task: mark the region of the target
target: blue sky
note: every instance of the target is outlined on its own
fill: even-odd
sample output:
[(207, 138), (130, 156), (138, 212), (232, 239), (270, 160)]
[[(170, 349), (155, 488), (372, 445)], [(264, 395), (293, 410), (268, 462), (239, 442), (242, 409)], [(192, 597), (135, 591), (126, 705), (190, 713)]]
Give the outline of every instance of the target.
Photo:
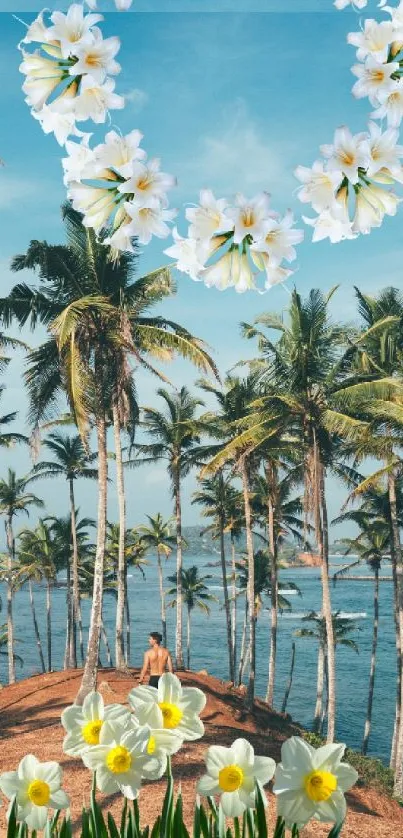
[[(197, 201), (199, 188), (210, 187), (220, 196), (242, 191), (251, 195), (263, 189), (271, 193), (273, 206), (280, 211), (292, 207), (299, 216), (302, 208), (295, 196), (296, 183), (292, 173), (297, 164), (310, 165), (317, 156), (319, 144), (331, 141), (335, 127), (347, 122), (353, 131), (364, 130), (369, 112), (368, 102), (355, 102), (351, 96), (353, 51), (346, 43), (346, 33), (358, 27), (359, 17), (353, 11), (337, 12), (329, 0), (214, 0), (186, 0), (135, 0), (131, 14), (106, 13), (103, 28), (105, 35), (118, 34), (123, 42), (119, 58), (123, 70), (117, 78), (117, 92), (128, 95), (126, 110), (114, 112), (112, 120), (124, 133), (137, 126), (144, 134), (143, 146), (151, 156), (161, 157), (164, 170), (176, 174), (179, 183), (171, 199), (174, 207)], [(22, 94), (17, 45), (24, 29), (11, 15), (11, 11), (30, 22), (41, 5), (31, 0), (0, 0), (0, 156), (6, 164), (0, 171), (0, 262), (2, 293), (7, 293), (16, 280), (7, 267), (13, 254), (23, 252), (31, 239), (64, 240), (58, 209), (64, 197), (60, 159), (63, 153), (52, 137), (45, 136), (30, 115)], [(341, 286), (333, 301), (333, 316), (352, 321), (355, 317), (353, 285), (372, 293), (389, 284), (400, 284), (403, 249), (400, 215), (369, 236), (335, 246), (325, 242), (312, 246), (308, 228), (305, 243), (298, 249), (298, 270), (293, 280), (302, 294), (312, 287), (327, 289), (338, 282)], [(178, 296), (164, 304), (163, 312), (186, 326), (209, 343), (221, 373), (254, 352), (239, 336), (239, 323), (270, 309), (279, 311), (287, 305), (288, 291), (279, 286), (265, 296), (222, 294), (178, 274)], [(129, 474), (129, 524), (139, 523), (146, 512), (170, 512), (171, 500), (163, 465)], [(26, 401), (21, 380), (23, 356), (11, 364), (2, 409), (20, 411), (20, 428), (24, 429)], [(54, 483), (39, 487), (50, 513), (62, 513), (66, 507), (66, 486)], [(162, 252), (167, 243), (157, 242), (144, 249), (140, 264), (142, 274), (166, 262)], [(197, 376), (191, 366), (178, 362), (168, 368), (172, 382), (191, 386)], [(3, 456), (2, 472), (10, 463), (19, 473), (28, 471), (30, 464), (27, 452), (17, 449)], [(137, 382), (141, 404), (154, 402), (155, 381), (140, 372)], [(78, 499), (83, 512), (95, 514), (95, 491), (86, 485), (78, 488)], [(197, 523), (197, 511), (189, 505), (193, 479), (187, 483), (184, 510), (185, 523)], [(331, 514), (336, 515), (345, 492), (332, 483)], [(111, 487), (110, 518), (116, 515), (116, 497)], [(41, 338), (39, 334), (23, 336), (32, 346)], [(102, 11), (112, 7), (112, 0), (98, 3)], [(51, 1), (50, 8), (64, 8), (69, 4)], [(183, 233), (183, 212), (178, 224)]]

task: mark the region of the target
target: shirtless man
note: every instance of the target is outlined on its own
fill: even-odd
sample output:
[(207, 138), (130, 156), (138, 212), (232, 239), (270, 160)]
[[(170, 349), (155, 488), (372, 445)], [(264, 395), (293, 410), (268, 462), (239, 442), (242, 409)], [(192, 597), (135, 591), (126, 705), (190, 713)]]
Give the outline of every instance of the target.
[(150, 650), (145, 652), (142, 669), (140, 675), (139, 684), (143, 684), (144, 678), (149, 670), (149, 686), (158, 687), (159, 677), (167, 670), (172, 673), (173, 667), (170, 653), (167, 649), (161, 646), (162, 636), (159, 632), (151, 632), (149, 638)]

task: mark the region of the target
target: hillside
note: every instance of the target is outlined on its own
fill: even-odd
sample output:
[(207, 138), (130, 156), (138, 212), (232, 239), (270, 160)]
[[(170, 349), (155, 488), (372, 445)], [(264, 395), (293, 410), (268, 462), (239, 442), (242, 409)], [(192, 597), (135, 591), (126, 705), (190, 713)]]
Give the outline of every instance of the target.
[[(90, 775), (80, 761), (62, 754), (63, 730), (59, 721), (62, 710), (73, 702), (81, 677), (79, 670), (32, 677), (0, 691), (0, 772), (13, 769), (26, 753), (33, 753), (42, 760), (58, 760), (63, 767), (65, 774), (64, 786), (71, 796), (73, 814), (77, 814), (90, 791)], [(186, 816), (190, 819), (195, 783), (203, 770), (203, 754), (208, 744), (217, 743), (228, 745), (238, 736), (246, 736), (252, 743), (257, 753), (279, 760), (281, 744), (289, 735), (301, 733), (301, 729), (288, 718), (272, 711), (265, 702), (257, 700), (255, 714), (244, 716), (242, 704), (242, 694), (210, 676), (188, 672), (181, 675), (183, 683), (202, 688), (207, 696), (207, 704), (203, 716), (206, 730), (204, 738), (198, 742), (186, 744), (173, 761), (175, 779), (181, 781)], [(375, 789), (361, 784), (348, 795), (349, 815), (343, 834), (344, 838), (393, 838), (403, 834), (403, 811), (398, 804)], [(113, 670), (103, 670), (99, 677), (99, 686), (106, 703), (125, 702), (127, 693), (137, 682), (137, 672), (133, 670), (133, 675), (122, 675)], [(145, 785), (141, 797), (141, 814), (145, 824), (159, 811), (164, 792), (164, 783), (152, 783), (152, 791)], [(310, 824), (303, 833), (303, 838), (324, 838), (329, 831), (321, 824)], [(117, 813), (121, 807), (115, 796), (103, 799), (104, 807)], [(0, 808), (0, 834), (5, 835), (5, 807)]]

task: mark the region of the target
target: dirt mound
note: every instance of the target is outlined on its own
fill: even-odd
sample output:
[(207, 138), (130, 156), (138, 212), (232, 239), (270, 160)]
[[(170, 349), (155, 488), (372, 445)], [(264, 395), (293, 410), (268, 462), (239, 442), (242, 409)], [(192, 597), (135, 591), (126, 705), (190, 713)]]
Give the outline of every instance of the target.
[[(60, 716), (63, 709), (74, 701), (81, 678), (81, 671), (68, 671), (33, 677), (0, 691), (0, 772), (14, 769), (24, 754), (32, 753), (42, 760), (57, 760), (64, 769), (64, 786), (72, 798), (72, 812), (77, 814), (88, 800), (91, 780), (90, 775), (79, 760), (62, 754), (63, 730), (60, 723)], [(196, 781), (203, 772), (203, 755), (207, 746), (214, 743), (229, 745), (236, 737), (245, 736), (253, 745), (258, 754), (271, 756), (278, 762), (282, 742), (291, 735), (300, 733), (300, 728), (288, 718), (274, 712), (262, 701), (258, 700), (253, 715), (244, 713), (241, 692), (205, 674), (181, 673), (183, 683), (201, 688), (207, 694), (207, 704), (202, 716), (206, 728), (204, 739), (194, 743), (187, 743), (173, 761), (175, 781), (181, 782), (185, 813), (190, 823)], [(342, 838), (396, 838), (403, 835), (403, 810), (393, 801), (372, 789), (358, 787), (348, 795), (349, 814)], [(117, 702), (125, 703), (129, 690), (138, 683), (138, 671), (123, 675), (113, 670), (102, 670), (99, 675), (98, 689), (102, 692), (106, 704)], [(164, 792), (164, 781), (152, 783), (152, 795), (146, 783), (141, 796), (141, 812), (144, 823), (150, 822), (160, 810)], [(317, 823), (308, 826), (303, 833), (304, 838), (326, 838), (329, 829)], [(102, 798), (103, 808), (117, 814), (121, 808), (121, 798), (114, 796)], [(0, 834), (5, 835), (5, 806), (0, 811)], [(273, 819), (276, 808), (271, 805)]]

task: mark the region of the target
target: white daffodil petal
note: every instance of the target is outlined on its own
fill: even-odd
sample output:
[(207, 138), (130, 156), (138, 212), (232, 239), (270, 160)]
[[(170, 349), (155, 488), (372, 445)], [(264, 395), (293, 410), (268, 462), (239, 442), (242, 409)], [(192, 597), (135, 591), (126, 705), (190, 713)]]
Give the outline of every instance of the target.
[(73, 726), (82, 723), (83, 719), (83, 715), (82, 708), (75, 705), (73, 705), (66, 708), (62, 713), (61, 718), (61, 722), (63, 726), (66, 730), (70, 730)]
[(308, 800), (303, 790), (299, 792), (291, 791), (285, 791), (277, 795), (277, 814), (282, 816), (288, 825), (295, 823), (301, 824), (305, 824), (313, 817), (315, 810), (315, 804)]
[(112, 794), (117, 791), (119, 787), (114, 775), (112, 775), (104, 765), (98, 765), (96, 772), (96, 780), (98, 789), (102, 792), (106, 794)]
[(216, 779), (208, 774), (204, 774), (199, 780), (197, 785), (197, 789), (198, 793), (206, 797), (221, 793), (220, 787)]
[(283, 743), (281, 750), (281, 756), (283, 767), (295, 767), (307, 773), (311, 770), (312, 760), (314, 753), (314, 749), (306, 742), (298, 737), (292, 737)]
[(45, 828), (48, 817), (48, 807), (44, 806), (39, 806), (33, 805), (29, 813), (25, 818), (27, 825), (33, 830), (42, 830)]
[(220, 770), (224, 767), (233, 763), (233, 759), (232, 750), (223, 746), (210, 746), (205, 757), (206, 767), (209, 774), (213, 777), (217, 777)]
[(185, 741), (193, 741), (200, 738), (204, 735), (204, 726), (201, 720), (194, 715), (190, 716), (185, 713), (182, 718), (176, 729)]
[(21, 761), (17, 770), (18, 772), (18, 778), (21, 780), (27, 780), (29, 781), (35, 778), (36, 770), (39, 762), (35, 756), (31, 754), (27, 754)]
[(347, 791), (354, 786), (358, 779), (358, 772), (348, 764), (344, 764), (338, 766), (335, 772), (337, 779), (338, 787), (343, 792)]
[(234, 763), (242, 767), (245, 771), (253, 769), (254, 759), (254, 750), (251, 744), (245, 738), (239, 738), (232, 744), (231, 749)]
[(168, 703), (177, 705), (180, 701), (182, 693), (182, 688), (178, 677), (171, 673), (164, 673), (159, 681), (158, 688), (158, 703)]
[(49, 805), (56, 810), (68, 808), (70, 802), (68, 795), (61, 789), (59, 789), (53, 792), (52, 791), (50, 798)]
[(313, 817), (317, 820), (324, 822), (342, 823), (346, 816), (346, 802), (342, 791), (335, 791), (328, 800), (322, 801), (318, 804)]
[(326, 770), (331, 771), (337, 768), (341, 761), (345, 751), (345, 745), (333, 744), (327, 744), (317, 749), (314, 754), (312, 762), (313, 768), (318, 768), (326, 766)]
[(177, 752), (181, 747), (183, 743), (182, 737), (175, 731), (162, 729), (163, 730), (151, 730), (151, 736), (153, 737), (155, 744), (158, 749), (162, 749), (166, 751), (166, 753), (171, 755)]
[(241, 800), (238, 792), (224, 792), (221, 796), (221, 805), (224, 813), (227, 817), (231, 818), (238, 817), (244, 813), (245, 809), (245, 805)]
[(293, 790), (293, 791), (300, 790), (302, 786), (301, 772), (297, 769), (291, 768), (284, 768), (281, 764), (276, 767), (275, 776), (275, 784), (274, 788), (276, 793), (281, 793), (282, 791)]
[(88, 768), (93, 771), (97, 770), (100, 762), (105, 762), (109, 750), (109, 746), (100, 745), (96, 745), (98, 746), (93, 746), (81, 754), (84, 765)]
[(276, 763), (272, 758), (268, 757), (261, 756), (257, 756), (254, 760), (253, 769), (253, 773), (256, 779), (260, 781), (264, 785), (270, 781), (274, 775), (276, 767)]
[(182, 709), (190, 711), (193, 713), (200, 714), (206, 705), (206, 696), (199, 688), (183, 688), (180, 704)]
[(7, 798), (11, 799), (17, 792), (19, 783), (18, 779), (18, 775), (16, 771), (9, 771), (11, 772), (6, 772), (0, 775), (0, 788), (3, 793)]

